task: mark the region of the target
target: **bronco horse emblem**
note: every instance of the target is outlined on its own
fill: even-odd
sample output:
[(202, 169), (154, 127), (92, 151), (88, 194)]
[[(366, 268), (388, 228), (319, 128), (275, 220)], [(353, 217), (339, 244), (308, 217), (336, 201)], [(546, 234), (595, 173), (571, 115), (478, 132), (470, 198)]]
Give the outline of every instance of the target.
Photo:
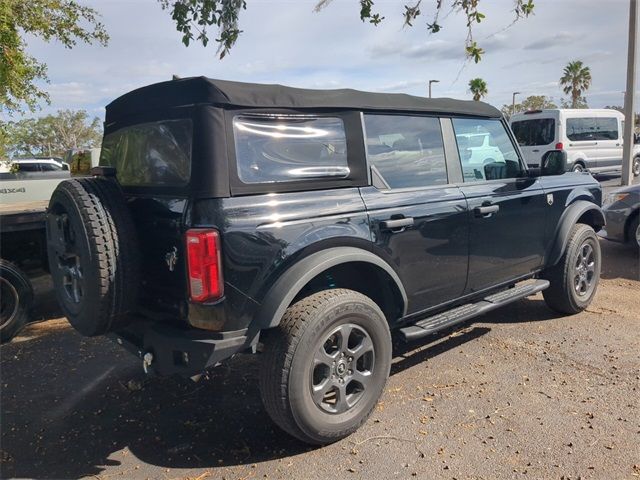
[(174, 271), (178, 256), (177, 253), (177, 247), (173, 245), (173, 249), (165, 255), (165, 261), (169, 269), (169, 271), (173, 272)]

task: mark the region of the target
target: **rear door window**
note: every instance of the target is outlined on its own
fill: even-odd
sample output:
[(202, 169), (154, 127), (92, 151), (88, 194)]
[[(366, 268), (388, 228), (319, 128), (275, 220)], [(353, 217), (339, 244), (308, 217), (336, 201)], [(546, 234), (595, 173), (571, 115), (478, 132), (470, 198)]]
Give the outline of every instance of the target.
[(447, 174), (443, 141), (439, 119), (431, 117), (392, 115), (380, 115), (368, 114), (364, 116), (368, 161), (391, 189), (406, 188), (414, 188), (447, 184)]
[(618, 122), (617, 118), (607, 117), (597, 118), (597, 123), (596, 140), (617, 140), (619, 137)]
[(594, 117), (585, 117), (583, 118), (568, 118), (566, 121), (566, 135), (569, 140), (576, 141), (591, 141), (596, 140), (597, 128), (597, 119)]
[(233, 120), (233, 127), (238, 178), (244, 183), (251, 184), (301, 181), (322, 178), (342, 179), (348, 177), (350, 172), (347, 160), (347, 139), (343, 120), (336, 117), (320, 117), (297, 115), (238, 115)]
[(551, 144), (555, 138), (555, 119), (551, 118), (540, 118), (538, 119), (516, 121), (512, 123), (511, 127), (516, 138), (520, 146), (541, 146)]

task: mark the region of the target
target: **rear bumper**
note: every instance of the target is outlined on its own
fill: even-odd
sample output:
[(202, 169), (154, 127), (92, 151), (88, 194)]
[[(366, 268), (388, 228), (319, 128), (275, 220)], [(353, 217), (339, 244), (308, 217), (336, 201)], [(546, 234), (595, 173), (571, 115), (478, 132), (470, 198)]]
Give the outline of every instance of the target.
[(108, 336), (113, 340), (124, 347), (142, 360), (146, 353), (151, 353), (153, 357), (148, 369), (153, 373), (164, 376), (177, 374), (183, 376), (192, 376), (198, 374), (235, 354), (248, 348), (257, 342), (257, 335), (252, 341), (248, 338), (246, 329), (226, 332), (210, 332), (192, 329), (182, 329), (162, 324), (147, 322), (140, 322)]

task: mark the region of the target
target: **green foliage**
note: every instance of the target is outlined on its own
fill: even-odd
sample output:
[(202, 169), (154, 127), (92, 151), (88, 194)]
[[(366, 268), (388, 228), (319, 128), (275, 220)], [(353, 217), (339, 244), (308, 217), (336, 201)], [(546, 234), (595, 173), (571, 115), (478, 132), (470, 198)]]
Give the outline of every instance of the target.
[(586, 101), (583, 95), (586, 90), (590, 87), (592, 79), (589, 67), (584, 65), (582, 61), (578, 61), (569, 62), (565, 67), (563, 71), (563, 75), (560, 79), (560, 84), (563, 88), (563, 93), (571, 95), (571, 102), (570, 107), (565, 107), (568, 103), (563, 101), (563, 108), (588, 108)]
[(473, 101), (479, 101), (488, 94), (488, 89), (486, 81), (481, 78), (476, 78), (469, 81), (469, 89), (473, 96)]
[(49, 115), (38, 118), (29, 118), (14, 122), (0, 122), (0, 157), (42, 156), (63, 156), (66, 150), (99, 147), (102, 136), (102, 131), (100, 119), (96, 117), (90, 118), (86, 111), (61, 110), (55, 115)]
[[(246, 0), (158, 0), (163, 9), (170, 10), (177, 29), (183, 35), (182, 42), (188, 46), (194, 38), (205, 46), (210, 42), (209, 28), (215, 26), (218, 30), (219, 37), (214, 40), (218, 43), (218, 50), (221, 59), (228, 54), (242, 32), (239, 28), (239, 13), (246, 8)], [(464, 51), (467, 57), (477, 63), (481, 60), (484, 50), (473, 38), (473, 28), (487, 17), (479, 10), (480, 0), (453, 0), (448, 4), (452, 11), (461, 12), (466, 19), (467, 35)], [(358, 0), (360, 5), (360, 20), (378, 26), (385, 18), (374, 10), (376, 0)], [(413, 0), (404, 6), (403, 18), (405, 27), (412, 27), (417, 19), (423, 14), (421, 7), (424, 0)], [(535, 5), (533, 0), (513, 0), (514, 23), (533, 14)], [(438, 18), (445, 7), (444, 0), (427, 0), (436, 8), (431, 22), (426, 24), (429, 33), (438, 33), (442, 28)], [(314, 11), (320, 11), (334, 0), (318, 0)]]
[(569, 99), (561, 99), (561, 108), (569, 109), (570, 108), (585, 109), (589, 108), (586, 97), (580, 97), (576, 99), (575, 98)]
[(246, 9), (246, 0), (159, 0), (163, 9), (170, 10), (172, 18), (175, 22), (177, 30), (182, 34), (182, 40), (186, 47), (194, 40), (201, 42), (204, 47), (210, 42), (209, 33), (209, 28), (215, 25), (218, 29), (219, 37), (214, 40), (218, 43), (218, 51), (221, 60), (226, 56), (242, 32), (238, 27), (238, 23), (240, 11)]
[(90, 43), (97, 42), (106, 46), (108, 36), (103, 26), (98, 20), (98, 14), (94, 9), (80, 5), (74, 0), (1, 0), (0, 5), (0, 85), (0, 111), (5, 110), (9, 113), (22, 110), (25, 106), (33, 112), (40, 101), (48, 101), (48, 95), (35, 85), (37, 81), (47, 81), (47, 67), (26, 52), (26, 45), (23, 38), (27, 33), (48, 42), (54, 40), (58, 41), (67, 48), (71, 48), (79, 42)]
[(516, 104), (514, 109), (512, 112), (512, 105), (503, 105), (501, 111), (505, 116), (510, 117), (514, 113), (531, 110), (553, 109), (558, 107), (553, 101), (553, 99), (543, 95), (533, 95), (528, 97), (520, 103)]

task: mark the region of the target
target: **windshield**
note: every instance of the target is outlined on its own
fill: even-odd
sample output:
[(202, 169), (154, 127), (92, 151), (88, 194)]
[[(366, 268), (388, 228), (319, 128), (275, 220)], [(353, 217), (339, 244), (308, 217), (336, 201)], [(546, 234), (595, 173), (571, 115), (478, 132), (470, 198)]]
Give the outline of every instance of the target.
[(192, 141), (192, 121), (187, 119), (179, 119), (141, 124), (123, 128), (105, 136), (103, 141), (100, 162), (100, 166), (112, 166), (116, 168), (117, 176), (120, 183), (125, 186), (183, 186), (188, 183), (190, 176)]

